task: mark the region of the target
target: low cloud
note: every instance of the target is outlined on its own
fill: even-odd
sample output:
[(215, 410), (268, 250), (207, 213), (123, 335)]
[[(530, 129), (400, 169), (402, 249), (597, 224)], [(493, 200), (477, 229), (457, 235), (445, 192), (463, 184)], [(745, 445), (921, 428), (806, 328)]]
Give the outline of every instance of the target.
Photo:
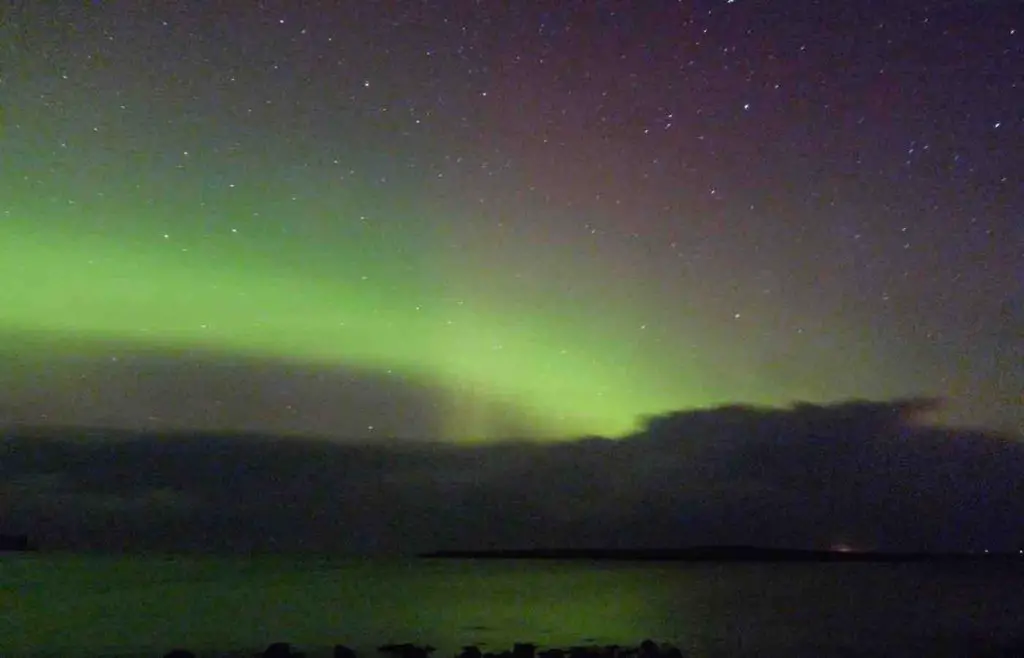
[(507, 442), (469, 446), (418, 442), (352, 443), (248, 435), (156, 434), (90, 430), (7, 431), (0, 473), (0, 516), (13, 532), (27, 532), (49, 547), (113, 550), (222, 551), (276, 550), (392, 553), (451, 548), (524, 547), (630, 547), (730, 543), (788, 546), (821, 546), (839, 542), (883, 549), (1014, 549), (1024, 540), (1017, 527), (1023, 511), (1024, 444), (1005, 436), (928, 427), (915, 421), (934, 404), (927, 400), (898, 400), (773, 409), (734, 407), (673, 413), (646, 419), (643, 430), (617, 440), (597, 437), (562, 443)]

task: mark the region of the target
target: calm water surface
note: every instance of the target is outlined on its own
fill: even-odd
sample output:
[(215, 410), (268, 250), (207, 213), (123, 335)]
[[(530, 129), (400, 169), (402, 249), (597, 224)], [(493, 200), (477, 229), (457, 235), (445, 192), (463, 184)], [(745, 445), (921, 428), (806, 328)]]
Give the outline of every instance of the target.
[(331, 644), (342, 641), (368, 653), (379, 643), (411, 641), (434, 644), (443, 658), (468, 642), (501, 649), (518, 640), (560, 646), (584, 643), (634, 644), (646, 637), (676, 643), (698, 656), (980, 656), (1024, 638), (1024, 565), (735, 564), (723, 565), (498, 561), (345, 561), (280, 559), (132, 558), (39, 555), (0, 557), (0, 655), (4, 657), (159, 655), (174, 645), (204, 652), (261, 648), (271, 641), (288, 640), (318, 656)]

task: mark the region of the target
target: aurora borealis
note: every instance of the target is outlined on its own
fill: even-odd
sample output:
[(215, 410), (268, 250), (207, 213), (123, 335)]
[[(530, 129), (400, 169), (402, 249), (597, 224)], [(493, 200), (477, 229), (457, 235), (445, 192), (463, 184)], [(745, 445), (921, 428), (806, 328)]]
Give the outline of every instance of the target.
[[(93, 2), (57, 11), (17, 2), (5, 17), (0, 158), (0, 333), (4, 338), (0, 422), (268, 430), (346, 436), (433, 436), (450, 440), (624, 434), (644, 415), (736, 403), (767, 405), (923, 396), (947, 398), (944, 422), (1019, 432), (1024, 384), (1024, 185), (1024, 50), (1020, 9), (1014, 2), (864, 3), (841, 9), (800, 2), (774, 7), (727, 0), (705, 3), (534, 2), (511, 10), (498, 3), (168, 3), (157, 7)], [(423, 408), (407, 423), (403, 404)]]

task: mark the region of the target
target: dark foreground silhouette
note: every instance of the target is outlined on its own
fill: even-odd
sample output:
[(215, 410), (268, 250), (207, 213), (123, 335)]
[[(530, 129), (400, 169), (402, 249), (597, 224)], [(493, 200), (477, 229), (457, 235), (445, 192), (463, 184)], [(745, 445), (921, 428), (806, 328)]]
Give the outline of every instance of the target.
[[(530, 643), (517, 643), (509, 650), (485, 651), (474, 645), (464, 646), (454, 658), (684, 658), (689, 654), (668, 643), (659, 644), (647, 638), (636, 647), (626, 647), (617, 645), (599, 646), (575, 646), (567, 648), (548, 648), (539, 650), (537, 645)], [(378, 647), (377, 652), (392, 658), (429, 658), (436, 650), (434, 646), (404, 643), (400, 644), (386, 644)], [(295, 649), (288, 642), (276, 642), (271, 644), (261, 653), (255, 654), (254, 658), (305, 658), (306, 654)], [(332, 652), (333, 658), (356, 658), (356, 652), (347, 645), (334, 645)], [(196, 658), (196, 654), (186, 649), (175, 649), (165, 654), (163, 658)]]
[[(691, 653), (668, 643), (658, 643), (647, 638), (636, 646), (604, 645), (573, 646), (565, 648), (541, 648), (531, 643), (515, 643), (511, 649), (495, 651), (485, 651), (474, 645), (464, 646), (453, 658), (690, 658)], [(389, 658), (430, 658), (437, 648), (427, 645), (404, 643), (383, 645), (377, 648), (377, 655)], [(251, 654), (251, 658), (306, 658), (306, 654), (286, 642), (274, 642), (263, 651)], [(972, 654), (977, 657), (992, 658), (1018, 658), (1024, 655), (1024, 643), (1018, 646), (984, 649), (980, 649)], [(356, 652), (348, 646), (339, 644), (331, 650), (333, 658), (357, 658)], [(197, 658), (197, 654), (185, 649), (176, 649), (164, 654), (164, 658)], [(245, 654), (233, 653), (234, 658)]]

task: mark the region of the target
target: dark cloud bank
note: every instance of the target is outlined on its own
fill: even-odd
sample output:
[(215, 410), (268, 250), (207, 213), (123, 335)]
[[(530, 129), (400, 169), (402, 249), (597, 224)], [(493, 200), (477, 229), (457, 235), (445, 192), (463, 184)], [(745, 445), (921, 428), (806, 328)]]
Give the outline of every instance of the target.
[(902, 400), (881, 403), (855, 402), (827, 406), (799, 405), (783, 410), (736, 406), (648, 418), (642, 431), (620, 439), (591, 438), (562, 443), (507, 442), (473, 446), (394, 441), (365, 444), (259, 436), (11, 429), (4, 433), (0, 478), (0, 518), (4, 530), (34, 535), (44, 547), (107, 550), (207, 551), (321, 551), (393, 553), (456, 548), (521, 547), (641, 547), (728, 543), (805, 547), (846, 543), (882, 549), (944, 550), (1015, 549), (1024, 542), (1022, 482), (1024, 443), (1008, 436), (926, 427), (913, 421), (931, 401)]

